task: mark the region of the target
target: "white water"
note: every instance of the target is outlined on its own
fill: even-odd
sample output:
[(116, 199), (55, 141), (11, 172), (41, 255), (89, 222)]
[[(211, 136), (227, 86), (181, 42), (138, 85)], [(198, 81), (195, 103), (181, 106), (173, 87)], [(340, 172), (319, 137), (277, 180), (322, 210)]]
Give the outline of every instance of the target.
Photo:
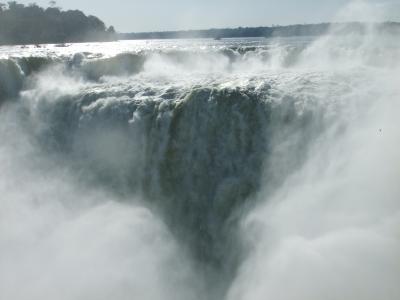
[[(308, 39), (207, 41), (144, 41), (37, 48), (1, 47), (1, 56), (17, 64), (19, 74), (0, 64), (0, 80), (7, 80), (7, 100), (0, 106), (0, 299), (117, 299), (198, 299), (361, 300), (376, 299), (395, 300), (400, 297), (400, 196), (399, 111), (400, 46), (397, 36), (377, 34), (372, 26), (366, 35), (326, 36), (315, 41)], [(38, 56), (58, 60), (28, 76), (19, 57)], [(108, 59), (125, 52), (136, 54), (100, 64), (95, 59)], [(13, 80), (23, 80), (23, 87), (16, 98), (12, 91), (18, 87)], [(74, 53), (83, 53), (83, 64), (72, 62)]]

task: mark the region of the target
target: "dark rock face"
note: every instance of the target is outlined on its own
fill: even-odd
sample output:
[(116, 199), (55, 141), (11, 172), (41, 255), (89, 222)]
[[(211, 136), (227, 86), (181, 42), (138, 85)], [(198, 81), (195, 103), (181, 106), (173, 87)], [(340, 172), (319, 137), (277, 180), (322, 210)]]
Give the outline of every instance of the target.
[(10, 60), (0, 60), (0, 103), (12, 98), (16, 97), (21, 89), (23, 84), (23, 79), (24, 75), (19, 67), (14, 61)]

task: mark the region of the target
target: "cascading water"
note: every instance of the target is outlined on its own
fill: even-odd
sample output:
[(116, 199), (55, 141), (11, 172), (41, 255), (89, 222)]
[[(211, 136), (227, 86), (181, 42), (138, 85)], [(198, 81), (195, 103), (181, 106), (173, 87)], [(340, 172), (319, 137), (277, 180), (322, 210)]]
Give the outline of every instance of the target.
[(400, 274), (400, 206), (397, 182), (400, 158), (395, 149), (399, 142), (396, 113), (399, 92), (398, 83), (400, 47), (391, 34), (378, 36), (371, 27), (366, 34), (331, 35), (314, 41), (310, 38), (271, 40), (110, 42), (99, 51), (96, 44), (71, 45), (65, 48), (3, 48), (0, 53), (1, 144), (0, 207), (0, 299), (10, 299), (327, 299), (397, 299), (400, 294), (397, 284)]

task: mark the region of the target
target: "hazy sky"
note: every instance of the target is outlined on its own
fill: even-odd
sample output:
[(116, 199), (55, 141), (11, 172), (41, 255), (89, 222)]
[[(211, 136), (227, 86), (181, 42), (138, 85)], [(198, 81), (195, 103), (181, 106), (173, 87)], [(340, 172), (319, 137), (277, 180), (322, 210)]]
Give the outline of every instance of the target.
[[(266, 26), (274, 24), (312, 23), (330, 21), (337, 11), (349, 2), (349, 0), (115, 0), (111, 1), (101, 0), (58, 0), (56, 4), (64, 9), (81, 9), (87, 14), (96, 15), (108, 25), (114, 25), (117, 31), (124, 32), (166, 30), (211, 28), (247, 26)], [(392, 12), (391, 19), (400, 20), (400, 0), (368, 0), (377, 3), (386, 3), (393, 7), (388, 10)], [(20, 0), (16, 2), (28, 4), (34, 2), (43, 6), (48, 6), (48, 0)]]

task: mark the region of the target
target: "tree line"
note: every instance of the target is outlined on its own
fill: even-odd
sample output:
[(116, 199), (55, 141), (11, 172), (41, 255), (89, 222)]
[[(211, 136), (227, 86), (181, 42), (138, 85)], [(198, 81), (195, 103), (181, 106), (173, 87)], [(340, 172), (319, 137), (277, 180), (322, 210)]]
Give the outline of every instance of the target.
[[(245, 27), (218, 29), (197, 30), (175, 31), (146, 32), (136, 33), (122, 33), (118, 35), (118, 39), (168, 39), (191, 38), (212, 38), (214, 39), (229, 38), (262, 37), (268, 38), (273, 37), (313, 36), (319, 36), (331, 31), (336, 34), (356, 33), (362, 33), (366, 31), (366, 23), (352, 22), (354, 23), (336, 24), (329, 23), (313, 24), (302, 24), (283, 26), (259, 27)], [(400, 31), (400, 23), (390, 22), (377, 24), (376, 29), (380, 31), (396, 33), (397, 35)]]
[(51, 6), (46, 8), (40, 7), (34, 3), (26, 6), (15, 1), (11, 1), (6, 4), (0, 2), (0, 45), (9, 44), (30, 44), (53, 43), (79, 42), (92, 41), (104, 41), (113, 40), (117, 37), (113, 25), (107, 28), (103, 21), (96, 17), (90, 15), (86, 16), (82, 11), (76, 10), (67, 10), (65, 11), (58, 7), (54, 1), (50, 2)]

